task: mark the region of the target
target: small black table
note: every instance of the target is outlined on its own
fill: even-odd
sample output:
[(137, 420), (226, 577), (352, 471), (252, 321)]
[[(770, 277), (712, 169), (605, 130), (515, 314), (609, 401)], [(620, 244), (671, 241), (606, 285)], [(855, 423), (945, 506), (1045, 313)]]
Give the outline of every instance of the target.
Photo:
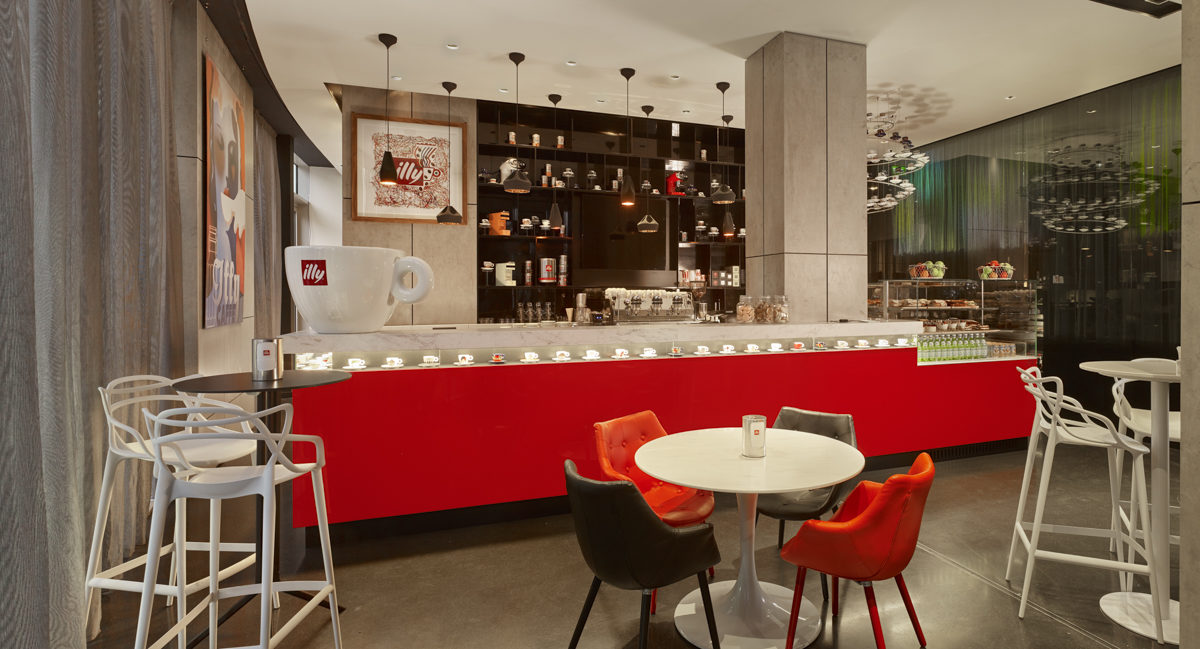
[[(261, 412), (283, 403), (293, 390), (323, 386), (350, 380), (350, 372), (335, 370), (287, 370), (280, 379), (268, 381), (254, 381), (249, 372), (205, 376), (178, 381), (171, 386), (178, 391), (196, 394), (215, 394), (256, 393), (256, 409)], [(261, 573), (261, 569), (257, 564), (262, 555), (262, 502), (257, 500), (258, 513), (256, 529), (256, 580)], [(218, 618), (219, 626), (258, 595), (250, 595), (240, 599)], [(276, 413), (265, 422), (272, 432), (280, 431), (283, 424), (283, 417)], [(187, 645), (190, 649), (206, 639), (209, 631), (205, 629), (189, 640)], [(258, 444), (258, 461), (261, 466), (267, 461), (264, 445)], [(298, 597), (304, 597), (304, 593), (284, 591)], [(278, 578), (278, 563), (274, 569)], [(327, 602), (322, 602), (321, 606), (328, 606)]]

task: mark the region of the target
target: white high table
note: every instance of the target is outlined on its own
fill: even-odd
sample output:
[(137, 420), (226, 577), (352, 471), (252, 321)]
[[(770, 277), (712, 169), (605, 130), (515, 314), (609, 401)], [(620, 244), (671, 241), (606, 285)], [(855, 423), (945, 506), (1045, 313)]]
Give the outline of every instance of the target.
[[(849, 480), (862, 471), (866, 459), (856, 448), (828, 437), (789, 430), (769, 428), (766, 434), (766, 454), (762, 459), (741, 456), (741, 428), (713, 428), (676, 433), (650, 441), (637, 451), (634, 462), (647, 474), (670, 483), (705, 490), (737, 494), (741, 554), (736, 581), (715, 582), (711, 587), (715, 618), (722, 645), (744, 649), (784, 649), (792, 597), (791, 588), (758, 580), (755, 562), (755, 514), (758, 494), (796, 491), (826, 487)], [(683, 637), (697, 647), (712, 649), (698, 588), (684, 597), (675, 610), (675, 625)], [(820, 610), (806, 598), (801, 605), (794, 647), (806, 647), (820, 632)]]
[[(1181, 382), (1176, 365), (1173, 361), (1152, 359), (1133, 361), (1096, 361), (1080, 363), (1080, 369), (1115, 378), (1149, 382), (1151, 389), (1151, 450), (1150, 454), (1151, 476), (1150, 480), (1151, 537), (1148, 544), (1158, 563), (1166, 567), (1159, 569), (1155, 589), (1159, 599), (1164, 641), (1179, 645), (1179, 602), (1170, 599), (1171, 576), (1169, 534), (1170, 523), (1169, 508), (1170, 463), (1169, 458), (1169, 384)], [(1102, 611), (1111, 619), (1132, 631), (1151, 638), (1156, 638), (1156, 626), (1153, 614), (1153, 603), (1150, 594), (1118, 591), (1104, 595), (1100, 602)]]

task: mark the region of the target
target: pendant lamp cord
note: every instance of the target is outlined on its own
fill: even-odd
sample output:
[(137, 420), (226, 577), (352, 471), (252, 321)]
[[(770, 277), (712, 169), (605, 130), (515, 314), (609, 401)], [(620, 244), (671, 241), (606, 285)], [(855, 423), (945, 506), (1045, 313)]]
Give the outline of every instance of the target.
[(390, 150), (390, 114), (388, 109), (389, 105), (390, 91), (390, 82), (391, 78), (390, 71), (390, 46), (386, 46), (386, 51), (387, 55), (386, 72), (385, 109), (385, 150)]

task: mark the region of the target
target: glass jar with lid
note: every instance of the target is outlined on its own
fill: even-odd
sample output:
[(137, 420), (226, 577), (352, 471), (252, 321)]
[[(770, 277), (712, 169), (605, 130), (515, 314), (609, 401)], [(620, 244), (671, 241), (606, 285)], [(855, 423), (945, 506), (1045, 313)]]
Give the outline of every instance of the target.
[(774, 323), (785, 323), (789, 322), (790, 313), (788, 297), (785, 295), (774, 296)]
[(736, 323), (751, 323), (755, 321), (755, 307), (753, 298), (747, 295), (743, 295), (739, 297), (735, 312)]
[(772, 298), (768, 296), (760, 296), (754, 299), (754, 314), (756, 323), (770, 323), (774, 322), (774, 307), (772, 303)]

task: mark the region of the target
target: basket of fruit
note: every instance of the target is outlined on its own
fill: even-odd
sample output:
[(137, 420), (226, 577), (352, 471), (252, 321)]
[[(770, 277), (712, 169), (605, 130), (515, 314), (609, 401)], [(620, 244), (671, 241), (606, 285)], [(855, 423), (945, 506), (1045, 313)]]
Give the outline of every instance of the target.
[(1003, 263), (993, 260), (992, 261), (977, 268), (979, 278), (982, 280), (993, 279), (1011, 279), (1015, 277), (1015, 271), (1013, 266), (1007, 262)]
[(918, 279), (939, 279), (944, 278), (946, 271), (946, 265), (941, 261), (934, 262), (930, 261), (925, 262), (908, 266), (908, 272), (911, 278)]

